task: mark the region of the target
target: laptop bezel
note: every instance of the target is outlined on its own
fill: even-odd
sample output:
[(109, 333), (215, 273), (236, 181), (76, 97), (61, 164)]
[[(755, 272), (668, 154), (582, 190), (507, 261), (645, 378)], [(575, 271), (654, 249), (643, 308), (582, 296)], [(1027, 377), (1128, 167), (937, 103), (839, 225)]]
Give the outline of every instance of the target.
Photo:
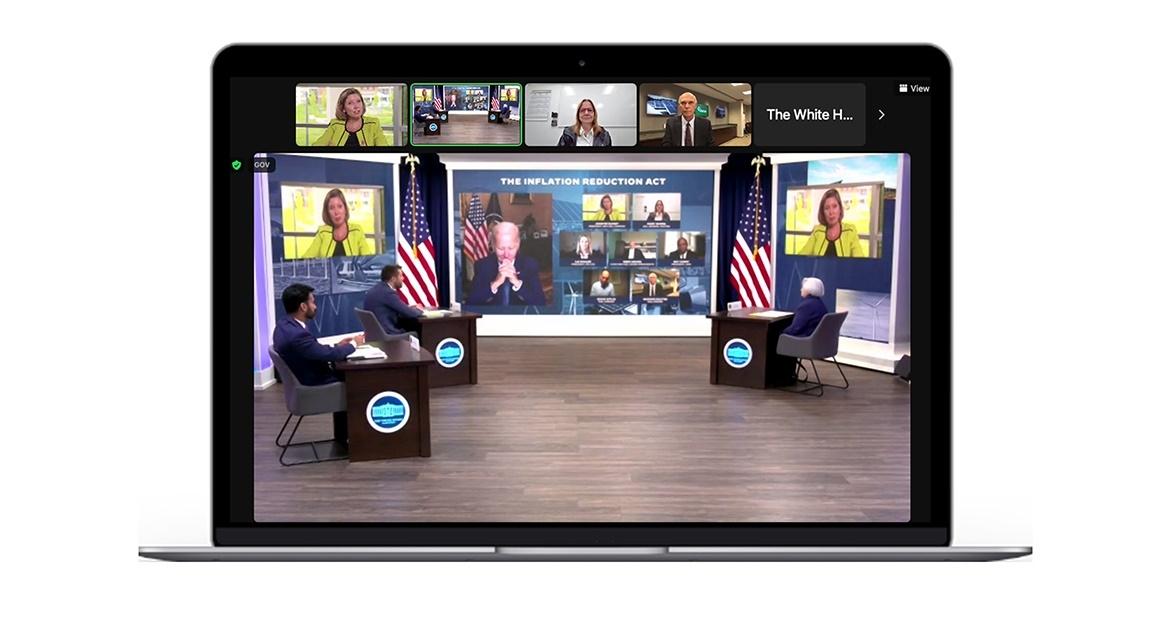
[[(951, 538), (951, 67), (943, 51), (931, 45), (846, 45), (797, 46), (753, 45), (491, 45), (491, 53), (471, 53), (484, 45), (403, 46), (233, 45), (220, 50), (212, 66), (212, 540), (219, 546), (472, 546), (896, 546), (947, 545)], [(718, 81), (742, 78), (754, 82), (800, 78), (843, 81), (871, 77), (912, 77), (929, 79), (933, 87), (930, 124), (931, 190), (929, 208), (914, 212), (913, 248), (927, 250), (913, 252), (916, 373), (911, 404), (926, 407), (930, 417), (912, 426), (912, 487), (928, 489), (930, 519), (904, 523), (380, 523), (255, 523), (240, 517), (251, 512), (252, 497), (240, 494), (238, 481), (253, 475), (252, 460), (231, 443), (241, 429), (239, 404), (252, 399), (250, 385), (244, 390), (237, 376), (243, 365), (232, 357), (233, 343), (250, 330), (251, 319), (231, 313), (233, 296), (243, 293), (240, 263), (251, 260), (251, 217), (244, 227), (232, 209), (215, 208), (230, 203), (245, 175), (233, 175), (225, 163), (242, 156), (231, 148), (230, 84), (233, 78), (286, 77), (369, 82), (401, 72), (409, 77), (392, 81), (409, 83), (425, 70), (409, 66), (424, 57), (436, 80), (503, 79), (511, 82)], [(662, 75), (662, 58), (684, 58), (687, 77), (678, 79)], [(925, 440), (928, 453), (927, 466), (913, 462)], [(252, 443), (251, 416), (247, 416), (247, 444)], [(501, 67), (498, 58), (512, 59)]]

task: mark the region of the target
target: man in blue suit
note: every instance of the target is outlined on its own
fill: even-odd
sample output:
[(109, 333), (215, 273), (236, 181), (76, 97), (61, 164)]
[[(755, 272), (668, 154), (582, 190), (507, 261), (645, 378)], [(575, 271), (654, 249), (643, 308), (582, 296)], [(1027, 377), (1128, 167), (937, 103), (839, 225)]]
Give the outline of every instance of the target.
[(540, 265), (534, 258), (519, 254), (520, 242), (520, 230), (514, 223), (505, 221), (497, 224), (492, 234), (494, 254), (477, 260), (474, 265), (474, 275), (466, 303), (474, 305), (527, 305), (540, 306), (547, 305), (540, 279)]
[(343, 339), (334, 346), (323, 345), (307, 330), (307, 322), (315, 317), (317, 309), (312, 287), (294, 282), (282, 292), (282, 303), (288, 316), (277, 323), (273, 336), (273, 347), (302, 385), (320, 385), (339, 381), (338, 375), (330, 363), (344, 360), (355, 351), (355, 345), (364, 344), (364, 336), (360, 335)]
[(363, 303), (363, 309), (373, 313), (387, 334), (391, 335), (404, 333), (408, 330), (404, 324), (404, 319), (416, 319), (424, 314), (420, 309), (408, 305), (399, 297), (398, 290), (404, 285), (404, 274), (401, 267), (396, 265), (386, 265), (381, 272), (381, 282), (375, 285), (368, 290)]
[[(343, 339), (334, 346), (323, 345), (307, 330), (307, 322), (315, 317), (317, 309), (312, 287), (294, 282), (282, 292), (282, 303), (288, 316), (277, 323), (273, 336), (273, 347), (302, 385), (320, 385), (338, 381), (339, 378), (331, 362), (341, 361), (355, 351), (355, 345), (364, 344), (364, 336), (360, 335)], [(334, 439), (341, 442), (348, 441), (347, 412), (341, 411), (333, 414)]]

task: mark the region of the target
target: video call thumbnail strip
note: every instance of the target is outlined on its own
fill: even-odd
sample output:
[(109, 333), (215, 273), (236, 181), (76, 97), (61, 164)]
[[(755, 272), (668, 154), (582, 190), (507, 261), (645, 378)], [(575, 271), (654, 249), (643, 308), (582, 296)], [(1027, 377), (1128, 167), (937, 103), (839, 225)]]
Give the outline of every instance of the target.
[(563, 149), (653, 147), (686, 149), (751, 146), (751, 85), (742, 83), (680, 84), (589, 83), (480, 83), (383, 83), (375, 84), (351, 83), (297, 84), (295, 95), (295, 145), (302, 147), (351, 149), (369, 147), (421, 146), (502, 147), (558, 147)]

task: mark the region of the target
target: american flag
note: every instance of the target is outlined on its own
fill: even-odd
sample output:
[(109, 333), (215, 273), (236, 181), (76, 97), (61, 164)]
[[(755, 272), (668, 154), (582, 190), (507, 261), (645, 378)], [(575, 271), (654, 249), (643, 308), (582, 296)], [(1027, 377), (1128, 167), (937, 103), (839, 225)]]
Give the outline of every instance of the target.
[(426, 210), (424, 205), (414, 162), (411, 161), (409, 179), (403, 185), (403, 198), (398, 229), (397, 250), (398, 258), (404, 273), (404, 285), (397, 291), (406, 303), (434, 307), (438, 306), (437, 279), (435, 265), (435, 252), (426, 218)]
[(489, 251), (488, 235), (483, 206), (479, 194), (471, 194), (468, 212), (463, 224), (464, 235), (463, 252), (468, 262), (472, 263), (488, 255)]
[(761, 189), (760, 172), (757, 167), (753, 188), (737, 219), (736, 233), (730, 268), (731, 282), (745, 306), (771, 308), (773, 303), (773, 272), (771, 242), (770, 211)]

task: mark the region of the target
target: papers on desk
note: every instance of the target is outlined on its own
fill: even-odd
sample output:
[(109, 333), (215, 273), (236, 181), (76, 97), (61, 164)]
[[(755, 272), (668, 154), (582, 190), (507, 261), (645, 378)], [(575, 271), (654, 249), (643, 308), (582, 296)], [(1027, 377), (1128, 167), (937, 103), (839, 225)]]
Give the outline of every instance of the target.
[(749, 316), (765, 318), (781, 318), (790, 316), (794, 313), (789, 312), (773, 310), (765, 311), (751, 313)]
[(450, 310), (438, 309), (440, 310), (424, 310), (422, 315), (426, 318), (437, 318), (442, 317), (449, 316), (454, 313)]
[(376, 359), (387, 359), (387, 354), (379, 348), (368, 345), (364, 345), (357, 347), (354, 352), (347, 356), (347, 359), (351, 360)]

